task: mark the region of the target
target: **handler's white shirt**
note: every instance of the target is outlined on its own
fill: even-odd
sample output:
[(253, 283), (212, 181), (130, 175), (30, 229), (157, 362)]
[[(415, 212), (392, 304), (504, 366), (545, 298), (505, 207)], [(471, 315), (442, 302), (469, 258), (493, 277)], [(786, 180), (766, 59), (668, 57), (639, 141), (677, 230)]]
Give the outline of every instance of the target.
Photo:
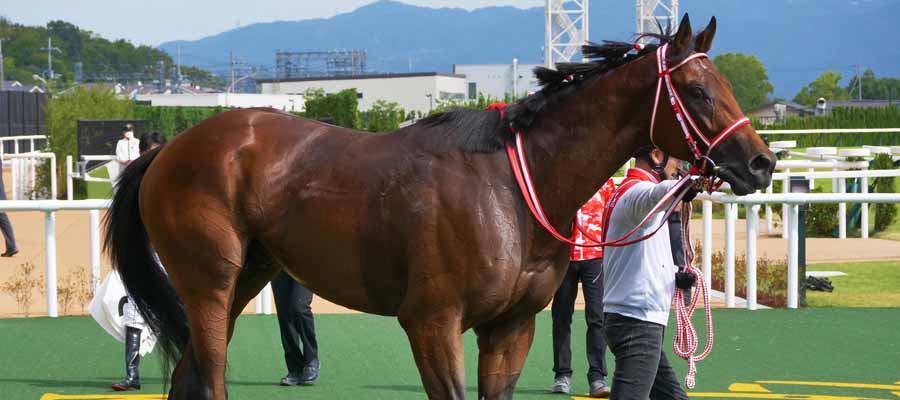
[[(675, 274), (678, 268), (674, 264), (669, 236), (668, 221), (656, 234), (644, 241), (624, 247), (606, 247), (604, 251), (604, 312), (617, 314), (636, 319), (666, 326), (675, 288)], [(635, 227), (653, 208), (656, 204), (677, 181), (672, 180), (656, 183), (655, 177), (652, 181), (640, 181), (622, 194), (611, 212), (608, 229), (606, 236), (608, 240), (619, 238)], [(650, 232), (658, 226), (665, 214), (664, 210), (656, 213), (645, 226), (637, 230), (630, 238), (639, 238)], [(651, 175), (641, 170), (646, 176)]]
[(116, 151), (117, 161), (124, 162), (132, 161), (140, 157), (140, 147), (139, 149), (140, 140), (136, 138), (129, 139), (123, 138), (117, 142)]

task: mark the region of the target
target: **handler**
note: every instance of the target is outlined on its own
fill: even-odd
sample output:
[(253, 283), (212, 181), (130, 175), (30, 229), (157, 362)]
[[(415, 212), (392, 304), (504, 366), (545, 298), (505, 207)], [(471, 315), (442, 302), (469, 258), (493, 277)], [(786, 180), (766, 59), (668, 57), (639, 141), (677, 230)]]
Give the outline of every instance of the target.
[[(632, 238), (642, 237), (664, 223), (657, 233), (644, 241), (621, 247), (609, 247), (605, 248), (604, 295), (606, 339), (616, 362), (610, 399), (622, 400), (671, 399), (684, 400), (688, 399), (663, 351), (663, 338), (676, 285), (676, 275), (678, 268), (674, 265), (668, 223), (663, 221), (665, 214), (663, 210), (653, 215), (650, 221), (633, 234)], [(604, 233), (605, 238), (619, 238), (635, 227), (654, 207), (677, 182), (673, 180), (665, 180), (675, 176), (679, 161), (654, 147), (644, 147), (635, 154), (636, 168), (627, 170), (627, 176), (610, 200), (605, 217), (607, 228)], [(685, 201), (690, 201), (697, 193), (692, 191), (685, 196)], [(693, 282), (687, 282), (686, 287), (690, 287)]]

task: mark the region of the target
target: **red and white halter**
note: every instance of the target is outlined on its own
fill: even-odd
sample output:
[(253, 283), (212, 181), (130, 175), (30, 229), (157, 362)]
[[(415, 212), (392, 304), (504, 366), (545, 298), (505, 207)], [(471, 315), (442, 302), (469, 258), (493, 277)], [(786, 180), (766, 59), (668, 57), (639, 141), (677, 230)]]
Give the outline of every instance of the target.
[[(522, 195), (533, 216), (545, 230), (558, 240), (576, 246), (593, 247), (604, 246), (617, 247), (631, 245), (647, 239), (657, 233), (667, 221), (669, 216), (681, 202), (689, 186), (695, 183), (693, 177), (702, 177), (708, 191), (715, 191), (721, 184), (715, 184), (715, 164), (711, 158), (712, 150), (740, 128), (750, 124), (750, 120), (744, 117), (731, 124), (711, 139), (701, 131), (687, 109), (672, 82), (671, 74), (692, 61), (709, 57), (704, 53), (695, 53), (671, 68), (667, 67), (666, 57), (670, 46), (666, 44), (657, 49), (657, 69), (658, 81), (650, 127), (650, 139), (654, 144), (655, 126), (663, 86), (669, 95), (669, 103), (694, 159), (690, 174), (682, 178), (663, 197), (637, 226), (621, 237), (613, 240), (599, 240), (590, 236), (574, 222), (574, 228), (580, 230), (584, 236), (595, 243), (579, 244), (563, 235), (553, 226), (543, 209), (534, 186), (524, 152), (524, 144), (521, 132), (510, 127), (516, 139), (506, 146), (509, 161)], [(689, 223), (683, 223), (682, 233), (686, 264), (685, 270), (697, 276), (697, 294), (689, 306), (685, 306), (682, 290), (676, 290), (674, 298), (677, 324), (674, 347), (675, 354), (689, 361), (689, 370), (684, 382), (689, 389), (695, 386), (696, 362), (705, 359), (713, 348), (713, 326), (709, 304), (709, 296), (702, 272), (693, 266), (694, 252), (690, 242)], [(696, 309), (700, 297), (704, 299), (708, 341), (702, 354), (696, 354), (699, 340), (690, 319)], [(636, 232), (662, 210), (666, 212), (658, 226), (642, 237), (630, 239)], [(505, 104), (495, 104), (487, 108), (499, 110), (501, 119), (505, 119)], [(691, 207), (689, 203), (685, 207), (685, 221), (690, 221)], [(697, 138), (704, 145), (705, 153), (698, 147)]]
[[(669, 102), (676, 120), (681, 128), (686, 142), (694, 158), (692, 174), (713, 177), (715, 164), (710, 157), (714, 148), (723, 142), (740, 128), (751, 123), (748, 117), (743, 117), (724, 129), (710, 140), (699, 128), (693, 117), (689, 113), (672, 82), (671, 73), (695, 60), (708, 58), (707, 53), (694, 53), (673, 67), (669, 68), (666, 59), (669, 48), (669, 43), (657, 48), (657, 66), (658, 80), (653, 111), (651, 116), (650, 131), (651, 142), (655, 145), (655, 124), (663, 87), (665, 87), (669, 98)], [(695, 137), (707, 148), (705, 153), (701, 152)], [(714, 189), (711, 182), (709, 189)]]

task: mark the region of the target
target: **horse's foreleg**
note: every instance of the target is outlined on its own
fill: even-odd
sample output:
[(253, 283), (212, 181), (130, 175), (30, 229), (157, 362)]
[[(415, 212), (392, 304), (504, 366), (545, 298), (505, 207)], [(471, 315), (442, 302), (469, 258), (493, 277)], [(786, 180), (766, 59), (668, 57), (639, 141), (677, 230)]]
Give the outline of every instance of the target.
[(413, 354), (429, 399), (436, 400), (465, 399), (465, 376), (460, 317), (459, 313), (455, 311), (449, 311), (437, 314), (423, 311), (424, 312), (400, 313), (400, 322), (406, 332), (410, 342)]
[(524, 319), (512, 321), (494, 322), (475, 328), (478, 337), (479, 355), (478, 381), (479, 399), (491, 400), (500, 399), (512, 399), (515, 386), (525, 362), (533, 340), (535, 319), (533, 315)]

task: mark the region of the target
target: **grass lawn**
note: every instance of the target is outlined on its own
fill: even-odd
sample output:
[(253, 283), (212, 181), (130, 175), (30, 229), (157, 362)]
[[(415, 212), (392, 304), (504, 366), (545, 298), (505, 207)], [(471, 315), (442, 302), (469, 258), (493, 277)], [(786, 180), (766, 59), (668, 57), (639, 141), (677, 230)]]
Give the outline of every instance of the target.
[[(807, 309), (799, 310), (715, 310), (715, 348), (708, 358), (698, 364), (697, 388), (690, 392), (692, 398), (717, 399), (805, 399), (812, 400), (897, 399), (891, 392), (900, 392), (900, 342), (896, 339), (900, 324), (900, 309)], [(232, 399), (302, 399), (306, 400), (369, 399), (401, 400), (425, 398), (405, 335), (395, 319), (368, 315), (321, 315), (315, 317), (323, 377), (312, 387), (279, 387), (276, 382), (285, 372), (275, 316), (243, 316), (238, 322), (235, 338), (229, 349), (229, 394)], [(87, 317), (66, 317), (57, 319), (41, 318), (0, 320), (0, 361), (0, 398), (20, 400), (55, 399), (130, 399), (126, 397), (98, 397), (110, 395), (109, 384), (123, 375), (123, 347)], [(534, 343), (517, 387), (515, 399), (570, 400), (568, 396), (550, 395), (547, 391), (553, 379), (550, 314), (539, 313)], [(584, 349), (584, 312), (575, 312), (572, 341), (574, 393), (586, 393)], [(143, 395), (163, 392), (159, 360), (154, 354), (141, 361)], [(468, 398), (476, 398), (477, 345), (471, 331), (464, 338)], [(687, 363), (670, 355), (674, 324), (670, 322), (665, 347), (680, 379), (684, 376)]]
[(807, 265), (807, 270), (824, 271), (840, 271), (849, 275), (830, 278), (835, 288), (832, 293), (807, 291), (807, 303), (809, 307), (900, 307), (900, 262), (872, 262), (868, 263), (824, 264)]

